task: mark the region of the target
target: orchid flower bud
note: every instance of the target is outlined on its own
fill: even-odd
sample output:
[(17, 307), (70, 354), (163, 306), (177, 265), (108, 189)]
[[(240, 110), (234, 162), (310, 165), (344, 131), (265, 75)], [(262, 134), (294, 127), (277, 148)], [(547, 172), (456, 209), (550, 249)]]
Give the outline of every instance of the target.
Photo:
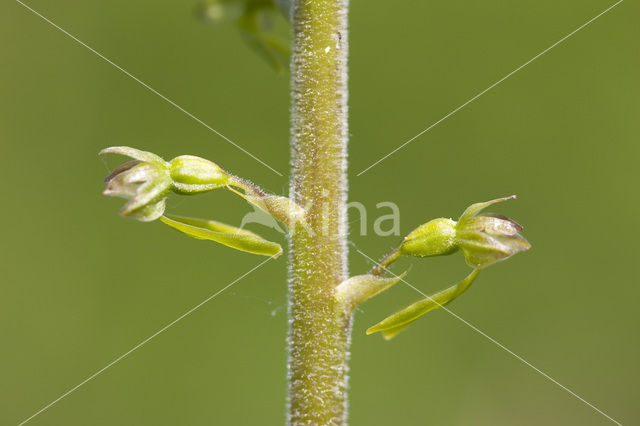
[(152, 221), (160, 217), (164, 212), (166, 199), (172, 185), (172, 181), (169, 173), (168, 164), (161, 158), (151, 153), (127, 147), (111, 147), (101, 151), (100, 154), (114, 153), (128, 156), (134, 159), (121, 165), (105, 178), (106, 185), (103, 195), (123, 197), (129, 200), (121, 210), (121, 215), (145, 222)]
[(517, 197), (512, 196), (474, 204), (467, 208), (456, 225), (456, 243), (464, 254), (466, 262), (472, 267), (481, 269), (507, 258), (521, 251), (528, 250), (532, 245), (519, 234), (523, 229), (521, 225), (506, 216), (491, 213), (479, 214), (485, 207)]
[(420, 226), (406, 236), (398, 250), (394, 252), (387, 264), (396, 259), (398, 255), (406, 255), (420, 257), (427, 257), (452, 254), (458, 250), (462, 251), (469, 266), (478, 269), (482, 269), (521, 251), (525, 251), (532, 246), (519, 234), (523, 228), (517, 223), (506, 216), (488, 213), (484, 214), (479, 214), (483, 209), (493, 204), (516, 198), (512, 196), (481, 203), (476, 203), (467, 208), (458, 222), (443, 218), (435, 219)]
[(107, 186), (103, 194), (109, 196), (117, 196), (129, 199), (121, 211), (122, 215), (146, 222), (155, 220), (164, 214), (166, 199), (170, 190), (180, 194), (191, 194), (209, 191), (225, 186), (229, 179), (229, 175), (221, 168), (213, 162), (198, 157), (187, 155), (179, 156), (168, 162), (153, 153), (142, 151), (128, 147), (120, 146), (103, 149), (99, 154), (106, 154), (113, 153), (127, 156), (133, 159), (117, 167), (105, 180)]

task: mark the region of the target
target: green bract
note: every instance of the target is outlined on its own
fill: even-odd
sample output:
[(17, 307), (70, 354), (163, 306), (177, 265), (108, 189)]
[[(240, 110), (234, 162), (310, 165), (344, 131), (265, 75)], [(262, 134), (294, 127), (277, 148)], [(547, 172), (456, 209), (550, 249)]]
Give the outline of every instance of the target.
[(376, 332), (382, 332), (385, 339), (391, 339), (410, 324), (423, 315), (433, 310), (444, 306), (452, 301), (466, 291), (474, 281), (481, 270), (477, 269), (469, 274), (464, 280), (457, 284), (412, 304), (371, 327), (366, 332), (368, 335)]
[(193, 238), (214, 241), (235, 249), (255, 254), (268, 256), (277, 257), (282, 253), (282, 249), (280, 245), (266, 240), (252, 232), (215, 221), (175, 216), (163, 216), (159, 219), (169, 226)]

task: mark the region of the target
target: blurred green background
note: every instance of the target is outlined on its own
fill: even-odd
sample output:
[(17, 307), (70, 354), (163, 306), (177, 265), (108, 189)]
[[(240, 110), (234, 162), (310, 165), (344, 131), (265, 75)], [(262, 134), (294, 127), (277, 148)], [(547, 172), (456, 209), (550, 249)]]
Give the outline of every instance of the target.
[[(357, 173), (612, 4), (606, 0), (400, 2), (354, 0), (351, 5), (350, 102), (350, 200), (362, 202), (369, 210), (368, 236), (358, 235), (358, 223), (352, 225), (351, 243), (376, 259), (399, 240), (372, 235), (377, 203), (391, 200), (400, 206), (402, 234), (434, 216), (457, 217), (468, 204), (514, 193), (520, 198), (496, 209), (522, 222), (534, 249), (487, 270), (469, 293), (450, 306), (454, 312), (623, 424), (640, 424), (640, 355), (637, 264), (640, 107), (639, 5), (628, 0), (359, 178)], [(142, 224), (117, 216), (123, 201), (101, 196), (102, 179), (121, 159), (98, 159), (102, 147), (123, 144), (153, 151), (167, 158), (184, 153), (204, 156), (274, 192), (287, 193), (287, 178), (274, 174), (14, 1), (0, 5), (0, 140), (2, 191), (0, 262), (0, 425), (19, 423), (263, 260), (210, 243), (191, 240), (157, 223)], [(285, 422), (286, 258), (265, 265), (28, 423), (32, 425), (275, 425)], [(402, 284), (362, 306), (355, 318), (350, 378), (350, 421), (352, 425), (604, 425), (613, 423), (443, 310), (431, 313), (390, 343), (363, 330), (418, 297)], [(288, 75), (279, 75), (245, 45), (233, 24), (208, 27), (193, 17), (194, 2), (113, 0), (108, 2), (30, 0), (29, 5), (287, 176), (288, 172)], [(168, 212), (209, 217), (237, 225), (250, 206), (230, 194), (219, 192), (195, 198), (171, 198)], [(427, 293), (443, 287), (468, 271), (460, 255), (445, 258), (399, 263), (398, 270), (413, 264), (408, 280)], [(352, 248), (351, 273), (363, 273), (370, 264)], [(252, 227), (267, 238), (282, 239), (275, 231)]]

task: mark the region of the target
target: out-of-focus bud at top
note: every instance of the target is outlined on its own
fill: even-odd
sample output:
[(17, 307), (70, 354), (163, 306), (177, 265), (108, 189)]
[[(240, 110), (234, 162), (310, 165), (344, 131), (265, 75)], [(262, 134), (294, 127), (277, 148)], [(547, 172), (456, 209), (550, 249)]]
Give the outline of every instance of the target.
[(196, 16), (205, 23), (216, 25), (225, 22), (236, 22), (246, 43), (267, 61), (278, 72), (283, 71), (288, 64), (289, 50), (287, 41), (282, 39), (274, 28), (281, 15), (288, 20), (290, 19), (292, 0), (201, 0), (196, 7), (195, 12)]
[(453, 254), (457, 249), (455, 242), (456, 230), (456, 222), (450, 219), (441, 218), (430, 221), (418, 227), (405, 237), (399, 249), (401, 254), (406, 255), (420, 257), (426, 257)]
[(196, 6), (195, 13), (197, 17), (210, 24), (217, 24), (223, 21), (233, 21), (238, 19), (242, 14), (245, 7), (244, 1), (238, 0), (202, 0)]
[(456, 243), (464, 254), (467, 263), (474, 268), (482, 269), (494, 263), (505, 259), (518, 252), (527, 250), (532, 246), (520, 234), (522, 226), (506, 216), (491, 213), (479, 214), (482, 210), (491, 205), (511, 199), (515, 199), (516, 195), (474, 204), (467, 208), (456, 225)]
[(145, 222), (152, 221), (160, 217), (164, 212), (166, 199), (172, 183), (167, 164), (163, 159), (149, 152), (141, 151), (127, 147), (110, 147), (100, 152), (100, 154), (116, 153), (130, 157), (134, 160), (126, 162), (115, 169), (105, 180), (107, 184), (103, 194), (109, 196), (116, 196), (125, 198), (129, 200), (121, 210), (121, 215)]
[(173, 182), (173, 191), (184, 194), (190, 194), (209, 191), (226, 185), (229, 180), (229, 175), (220, 167), (216, 164), (208, 160), (199, 157), (188, 155), (185, 155), (174, 158), (169, 165), (170, 175)]
[(292, 0), (275, 0), (275, 2), (278, 7), (286, 18), (289, 19), (289, 15), (291, 14), (292, 2)]

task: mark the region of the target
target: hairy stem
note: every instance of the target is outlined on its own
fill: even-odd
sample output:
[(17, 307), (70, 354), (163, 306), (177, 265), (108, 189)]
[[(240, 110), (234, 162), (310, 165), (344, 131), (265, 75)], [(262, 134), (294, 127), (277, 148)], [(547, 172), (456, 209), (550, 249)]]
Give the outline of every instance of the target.
[(401, 257), (400, 247), (397, 247), (385, 255), (381, 261), (370, 271), (370, 274), (377, 276), (382, 275), (393, 262), (394, 262)]
[(291, 185), (291, 196), (297, 204), (306, 208), (308, 226), (291, 229), (290, 248), (289, 306), (290, 325), (289, 340), (289, 425), (342, 425), (346, 423), (346, 393), (348, 349), (350, 337), (351, 319), (344, 313), (334, 296), (336, 286), (347, 278), (346, 209), (347, 79), (347, 34), (346, 30), (347, 0), (294, 0), (292, 7), (293, 43), (292, 67), (292, 147), (293, 165)]

